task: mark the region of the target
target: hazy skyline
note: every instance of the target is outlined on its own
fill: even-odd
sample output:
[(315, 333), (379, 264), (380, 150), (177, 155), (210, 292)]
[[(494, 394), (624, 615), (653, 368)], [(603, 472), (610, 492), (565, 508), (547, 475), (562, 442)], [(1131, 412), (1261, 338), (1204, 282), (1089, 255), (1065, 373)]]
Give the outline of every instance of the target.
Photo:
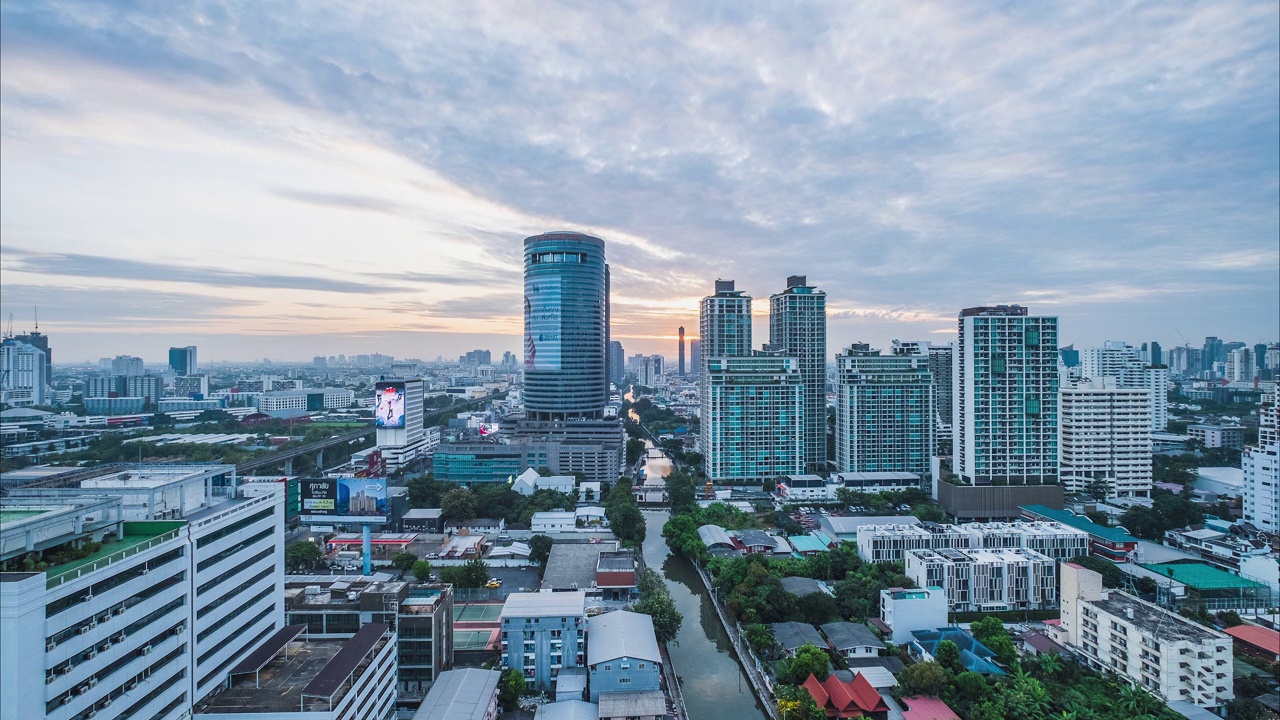
[(60, 363), (127, 353), (162, 362), (167, 347), (198, 344), (202, 362), (378, 352), (429, 359), (479, 348), (520, 353), (522, 239), (552, 229), (580, 230), (605, 239), (613, 280), (613, 335), (628, 351), (674, 355), (676, 327), (697, 328), (697, 302), (723, 277), (756, 298), (756, 345), (767, 339), (767, 298), (798, 273), (828, 293), (830, 353), (858, 340), (884, 348), (892, 338), (949, 341), (961, 306), (1016, 302), (1061, 318), (1061, 341), (1087, 347), (1109, 339), (1200, 345), (1207, 334), (1251, 343), (1280, 337), (1280, 8), (1273, 2), (992, 4), (749, 4), (507, 5), (497, 3), (365, 4), (159, 4), (17, 1), (0, 4), (0, 306), (27, 330), (34, 304)]

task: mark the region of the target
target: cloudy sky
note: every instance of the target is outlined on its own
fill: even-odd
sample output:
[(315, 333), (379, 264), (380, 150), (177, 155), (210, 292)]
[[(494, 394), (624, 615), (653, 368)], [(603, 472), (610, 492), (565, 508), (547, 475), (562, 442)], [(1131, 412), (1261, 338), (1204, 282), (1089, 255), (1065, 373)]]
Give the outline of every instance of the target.
[(35, 304), (60, 362), (129, 353), (159, 361), (169, 345), (199, 344), (202, 361), (375, 351), (428, 359), (477, 347), (519, 351), (521, 239), (551, 229), (580, 229), (605, 238), (614, 278), (614, 333), (630, 352), (673, 352), (676, 325), (697, 333), (697, 302), (717, 277), (734, 279), (755, 298), (758, 315), (789, 274), (805, 274), (828, 293), (830, 352), (856, 340), (951, 339), (959, 307), (1013, 301), (1061, 318), (1063, 341), (1087, 346), (1109, 339), (1200, 345), (1206, 334), (1251, 343), (1280, 337), (1280, 10), (1275, 2), (1060, 2), (608, 3), (34, 2), (7, 0), (0, 7), (0, 306), (27, 330)]

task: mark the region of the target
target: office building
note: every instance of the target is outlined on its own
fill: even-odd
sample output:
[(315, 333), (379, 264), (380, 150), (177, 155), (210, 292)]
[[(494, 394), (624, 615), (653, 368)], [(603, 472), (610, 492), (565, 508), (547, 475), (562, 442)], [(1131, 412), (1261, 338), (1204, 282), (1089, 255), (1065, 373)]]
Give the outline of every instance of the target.
[(1262, 531), (1275, 535), (1280, 534), (1280, 435), (1277, 418), (1280, 404), (1280, 393), (1272, 392), (1259, 410), (1259, 434), (1257, 446), (1245, 447), (1241, 458), (1244, 480), (1243, 507), (1243, 519)]
[(605, 250), (603, 241), (598, 238), (571, 232), (554, 232), (528, 238), (524, 241), (525, 363), (525, 410), (531, 420), (601, 419), (608, 400), (605, 360), (606, 334)]
[(657, 386), (663, 381), (665, 374), (665, 358), (660, 355), (650, 355), (648, 356), (637, 356), (636, 375), (638, 384), (645, 387), (653, 388)]
[(621, 388), (624, 382), (626, 373), (624, 365), (625, 361), (625, 352), (621, 343), (615, 340), (610, 342), (608, 356), (607, 358), (609, 371), (609, 382)]
[(1083, 661), (1095, 670), (1115, 673), (1131, 684), (1147, 690), (1165, 703), (1186, 702), (1207, 709), (1220, 708), (1234, 697), (1232, 678), (1232, 644), (1230, 636), (1118, 590), (1103, 590), (1101, 574), (1072, 563), (1064, 563), (1061, 568), (1061, 624), (1054, 632), (1056, 640), (1076, 652)]
[(0, 648), (3, 652), (5, 717), (113, 717), (117, 716), (175, 718), (189, 715), (193, 704), (224, 684), (233, 665), (282, 625), (284, 490), (251, 498), (237, 496), (233, 466), (151, 466), (86, 474), (81, 470), (14, 489), (5, 503), (0, 546), (7, 576), (0, 586)]
[(396, 635), (388, 625), (372, 622), (364, 626), (349, 639), (315, 639), (308, 636), (297, 626), (288, 626), (267, 640), (228, 674), (226, 687), (202, 700), (196, 707), (193, 717), (199, 720), (252, 720), (256, 718), (312, 720), (392, 720), (396, 719)]
[(929, 368), (930, 357), (924, 353), (883, 355), (865, 344), (854, 344), (838, 356), (835, 409), (835, 461), (839, 470), (853, 472), (908, 472), (924, 477), (931, 477), (931, 460), (936, 451), (934, 384)]
[(528, 685), (540, 691), (549, 691), (560, 670), (584, 667), (587, 624), (585, 610), (585, 591), (543, 593), (513, 593), (507, 597), (500, 615), (502, 664), (504, 668), (520, 669), (524, 674)]
[(946, 345), (927, 345), (928, 367), (933, 380), (934, 394), (936, 437), (940, 440), (951, 440), (953, 416), (954, 376), (953, 372), (954, 346), (951, 342)]
[(1151, 392), (1145, 388), (1119, 388), (1114, 377), (1099, 377), (1072, 382), (1060, 390), (1060, 479), (1068, 492), (1090, 494), (1099, 499), (1111, 497), (1149, 497), (1152, 484)]
[(967, 308), (960, 313), (956, 363), (956, 396), (953, 402), (955, 422), (953, 437), (956, 474), (972, 485), (990, 485), (997, 481), (1013, 485), (1031, 485), (1057, 482), (1058, 430), (1057, 317), (1028, 316), (1026, 307), (1012, 306)]
[(44, 351), (28, 343), (6, 338), (0, 345), (0, 402), (13, 406), (47, 405), (49, 401), (49, 380), (47, 359)]
[(45, 353), (45, 375), (46, 379), (52, 379), (52, 352), (49, 343), (49, 336), (38, 331), (38, 321), (33, 332), (16, 334), (6, 339), (14, 340), (18, 342), (25, 343), (42, 351)]
[(196, 346), (186, 346), (184, 347), (170, 347), (168, 355), (168, 364), (175, 374), (179, 376), (197, 375), (198, 371)]
[(1233, 350), (1227, 354), (1225, 369), (1225, 380), (1236, 383), (1252, 383), (1256, 375), (1256, 370), (1252, 348), (1242, 347)]
[(465, 353), (460, 359), (460, 364), (464, 367), (475, 368), (492, 364), (491, 360), (492, 356), (490, 350), (481, 350), (477, 349)]
[(647, 615), (623, 610), (606, 613), (589, 618), (587, 622), (590, 639), (587, 651), (588, 689), (590, 702), (600, 702), (602, 694), (614, 693), (656, 691), (661, 689), (662, 661), (651, 617)]
[(1169, 385), (1169, 368), (1155, 365), (1143, 360), (1139, 349), (1119, 341), (1107, 341), (1102, 348), (1092, 348), (1082, 352), (1081, 377), (1091, 379), (1110, 377), (1115, 378), (1117, 388), (1139, 388), (1148, 390), (1151, 394), (1151, 409), (1150, 426), (1152, 432), (1165, 432), (1168, 423), (1167, 400)]
[(701, 373), (701, 345), (700, 340), (695, 339), (690, 342), (690, 363), (689, 368), (690, 374), (696, 377)]
[(1219, 338), (1212, 336), (1207, 336), (1201, 350), (1201, 360), (1203, 369), (1211, 373), (1215, 364), (1225, 360), (1224, 343)]
[(861, 526), (855, 534), (860, 557), (867, 562), (903, 562), (908, 551), (915, 550), (982, 549), (1022, 549), (1033, 550), (1060, 562), (1089, 553), (1089, 535), (1085, 532), (1054, 521), (1031, 522), (1007, 522), (967, 523), (960, 525), (942, 525), (934, 523), (904, 524), (884, 523)]
[(707, 477), (715, 480), (756, 481), (800, 473), (804, 465), (802, 440), (803, 384), (796, 359), (760, 353), (743, 357), (706, 357), (703, 369), (701, 406), (702, 447)]
[[(383, 376), (375, 385), (375, 406), (398, 416), (377, 424), (376, 436), (377, 444), (388, 464), (388, 471), (393, 472), (406, 464), (427, 453), (429, 443), (424, 425), (424, 381), (419, 378), (400, 378)], [(402, 407), (396, 407), (397, 403), (402, 403)], [(402, 414), (395, 412), (402, 409)]]
[(1167, 354), (1167, 364), (1172, 375), (1183, 377), (1193, 377), (1198, 375), (1202, 368), (1202, 350), (1185, 346), (1179, 346), (1170, 349)]
[(678, 328), (678, 376), (683, 379), (686, 375), (685, 338), (685, 329), (683, 325)]
[(139, 376), (145, 373), (144, 363), (141, 357), (123, 355), (119, 355), (112, 359), (111, 364), (111, 369), (112, 375), (121, 376), (128, 376), (132, 375)]
[(354, 402), (354, 391), (343, 388), (314, 389), (263, 392), (258, 399), (258, 412), (280, 418), (299, 417), (312, 412), (320, 412), (327, 410), (349, 408)]
[[(770, 296), (770, 348), (797, 360), (803, 389), (802, 442), (803, 465), (806, 470), (823, 471), (827, 470), (826, 359), (826, 294), (807, 283), (807, 276), (788, 276), (786, 290)], [(841, 468), (846, 469), (875, 469), (871, 468)]]

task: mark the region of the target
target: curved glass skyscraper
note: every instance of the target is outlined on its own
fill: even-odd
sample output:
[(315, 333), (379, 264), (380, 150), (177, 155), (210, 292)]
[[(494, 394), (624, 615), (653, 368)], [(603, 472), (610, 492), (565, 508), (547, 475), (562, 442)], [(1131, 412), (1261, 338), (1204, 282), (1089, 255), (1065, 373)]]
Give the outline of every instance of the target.
[(606, 356), (608, 338), (606, 276), (604, 243), (601, 239), (575, 232), (552, 232), (524, 239), (525, 410), (527, 419), (534, 421), (601, 419), (608, 400)]

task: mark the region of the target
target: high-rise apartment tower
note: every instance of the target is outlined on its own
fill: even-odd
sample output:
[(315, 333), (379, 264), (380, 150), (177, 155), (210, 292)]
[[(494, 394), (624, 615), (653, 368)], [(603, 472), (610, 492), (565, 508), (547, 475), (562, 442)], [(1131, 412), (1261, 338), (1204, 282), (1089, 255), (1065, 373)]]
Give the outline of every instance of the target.
[(786, 290), (770, 297), (770, 345), (773, 350), (781, 350), (786, 356), (796, 358), (802, 380), (804, 412), (802, 432), (803, 461), (806, 470), (826, 470), (827, 453), (826, 430), (826, 330), (825, 293), (808, 284), (806, 276), (788, 276)]

